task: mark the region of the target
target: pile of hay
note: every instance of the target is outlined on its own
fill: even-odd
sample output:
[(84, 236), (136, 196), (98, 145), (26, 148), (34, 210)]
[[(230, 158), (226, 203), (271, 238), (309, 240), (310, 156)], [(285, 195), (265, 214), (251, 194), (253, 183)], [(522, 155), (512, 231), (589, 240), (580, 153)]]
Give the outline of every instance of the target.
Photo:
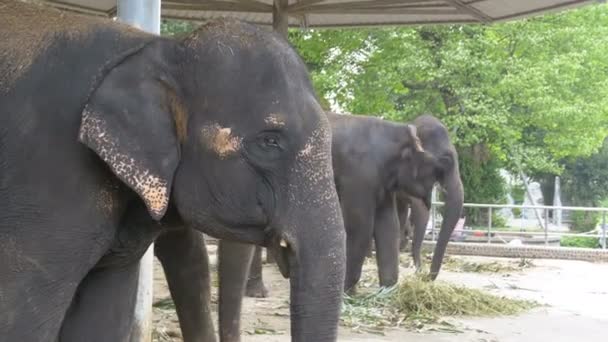
[(446, 256), (443, 263), (443, 269), (454, 272), (477, 273), (512, 273), (519, 272), (534, 267), (534, 265), (531, 260), (523, 258), (517, 261), (503, 261), (477, 262), (465, 260), (461, 258), (457, 258)]
[(426, 281), (417, 276), (410, 276), (394, 287), (381, 289), (376, 292), (359, 294), (345, 297), (342, 315), (342, 324), (357, 330), (381, 333), (384, 327), (395, 326), (404, 326), (420, 330), (426, 328), (428, 324), (443, 326), (440, 330), (457, 332), (456, 328), (441, 318), (447, 316), (496, 316), (517, 314), (538, 306), (539, 303), (497, 296), (483, 291), (438, 281), (434, 282)]

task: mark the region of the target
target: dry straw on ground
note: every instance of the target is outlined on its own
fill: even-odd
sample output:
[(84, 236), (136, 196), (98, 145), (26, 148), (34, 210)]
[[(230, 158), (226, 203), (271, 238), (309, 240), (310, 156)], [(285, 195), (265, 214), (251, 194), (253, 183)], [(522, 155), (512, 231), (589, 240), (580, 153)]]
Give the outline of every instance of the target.
[(458, 332), (457, 328), (442, 318), (450, 316), (496, 316), (517, 314), (538, 306), (539, 303), (497, 296), (483, 291), (439, 281), (435, 282), (429, 282), (418, 276), (409, 276), (393, 288), (382, 288), (376, 292), (364, 293), (353, 296), (346, 296), (342, 316), (342, 323), (356, 330), (381, 333), (384, 327), (403, 326), (418, 330), (438, 330), (454, 332)]

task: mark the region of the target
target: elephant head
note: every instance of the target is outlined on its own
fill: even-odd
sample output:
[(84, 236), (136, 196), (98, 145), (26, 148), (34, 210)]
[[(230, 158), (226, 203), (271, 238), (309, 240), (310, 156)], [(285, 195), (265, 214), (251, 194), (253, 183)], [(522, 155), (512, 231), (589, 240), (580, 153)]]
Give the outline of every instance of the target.
[(234, 21), (209, 23), (181, 40), (157, 38), (127, 53), (109, 67), (84, 106), (79, 139), (102, 159), (113, 173), (141, 199), (154, 219), (162, 220), (167, 210), (175, 210), (188, 225), (218, 238), (262, 245), (275, 250), (283, 274), (291, 278), (291, 302), (292, 334), (294, 341), (334, 341), (336, 337), (344, 276), (345, 250), (345, 235), (333, 178), (331, 163), (331, 135), (328, 122), (316, 98), (305, 66), (294, 50), (279, 36), (254, 26)]
[[(445, 193), (445, 202), (442, 225), (434, 252), (430, 272), (430, 277), (433, 281), (438, 275), (449, 239), (462, 212), (464, 197), (463, 186), (460, 177), (457, 152), (450, 140), (446, 127), (435, 117), (428, 115), (418, 117), (407, 127), (416, 142), (415, 148), (407, 148), (403, 150), (397, 178), (398, 189), (422, 200), (426, 208), (416, 211), (427, 210), (426, 215), (421, 215), (428, 219), (428, 213), (431, 203), (431, 194), (434, 184), (438, 182), (442, 187)], [(420, 253), (413, 249), (413, 253)]]

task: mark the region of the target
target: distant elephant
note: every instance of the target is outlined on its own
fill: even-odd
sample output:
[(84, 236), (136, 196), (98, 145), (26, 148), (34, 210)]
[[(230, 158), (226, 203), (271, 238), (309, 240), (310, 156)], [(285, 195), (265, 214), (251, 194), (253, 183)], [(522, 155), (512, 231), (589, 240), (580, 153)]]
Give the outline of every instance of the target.
[(428, 115), (419, 116), (410, 124), (400, 124), (369, 117), (328, 114), (332, 130), (332, 163), (347, 234), (347, 271), (344, 289), (349, 290), (358, 282), (366, 250), (373, 236), (376, 244), (376, 252), (381, 286), (390, 286), (396, 283), (398, 276), (399, 230), (395, 199), (396, 192), (406, 192), (410, 197), (422, 199), (419, 203), (430, 209), (432, 187), (438, 181), (445, 189), (445, 203), (444, 218), (434, 253), (430, 271), (430, 279), (435, 279), (439, 271), (448, 241), (462, 211), (463, 201), (463, 190), (458, 167), (458, 157), (445, 126), (437, 119)]
[[(317, 100), (304, 63), (282, 37), (252, 25), (233, 21), (212, 21), (179, 41), (148, 34), (115, 22), (59, 12), (37, 4), (0, 0), (0, 334), (5, 341), (127, 341), (131, 328), (140, 257), (154, 239), (181, 229), (195, 229), (219, 238), (268, 247), (274, 250), (282, 273), (291, 278), (292, 341), (336, 341), (344, 278), (345, 234), (331, 167), (331, 134), (328, 121)], [(191, 274), (204, 274), (204, 268)]]

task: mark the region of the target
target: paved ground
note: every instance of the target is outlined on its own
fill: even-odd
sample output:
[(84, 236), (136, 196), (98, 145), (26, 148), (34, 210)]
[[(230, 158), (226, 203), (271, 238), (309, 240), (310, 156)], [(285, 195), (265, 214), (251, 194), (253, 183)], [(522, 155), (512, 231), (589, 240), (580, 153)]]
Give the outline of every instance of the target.
[[(535, 260), (533, 268), (510, 274), (489, 274), (442, 272), (440, 279), (463, 284), (470, 287), (482, 288), (495, 293), (518, 298), (533, 299), (549, 305), (519, 316), (488, 319), (473, 318), (461, 319), (451, 319), (464, 333), (419, 333), (398, 329), (387, 330), (384, 336), (369, 334), (356, 333), (347, 328), (341, 328), (339, 340), (347, 342), (373, 341), (468, 342), (529, 342), (543, 341), (560, 342), (585, 342), (606, 341), (608, 322), (608, 264), (592, 263), (580, 261)], [(243, 341), (286, 342), (291, 340), (288, 335), (289, 327), (287, 299), (288, 293), (287, 283), (273, 266), (267, 265), (263, 271), (270, 285), (271, 297), (266, 299), (246, 299), (244, 310)], [(156, 341), (181, 341), (175, 313), (171, 309), (163, 310), (156, 308), (155, 315)], [(157, 267), (155, 287), (155, 301), (168, 296), (161, 269)], [(480, 262), (509, 259), (477, 257), (461, 257)]]

